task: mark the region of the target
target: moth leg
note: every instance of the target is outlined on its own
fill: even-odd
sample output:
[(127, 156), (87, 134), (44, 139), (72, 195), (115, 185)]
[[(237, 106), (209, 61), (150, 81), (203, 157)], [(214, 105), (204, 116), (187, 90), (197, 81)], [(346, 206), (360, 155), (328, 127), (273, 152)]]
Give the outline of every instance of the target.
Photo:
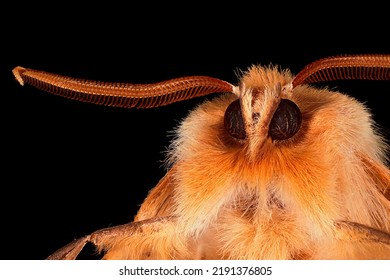
[(359, 223), (342, 220), (335, 222), (334, 233), (334, 238), (319, 245), (315, 258), (318, 259), (338, 259), (359, 260), (390, 259), (390, 233), (382, 229), (375, 228)]
[(56, 251), (45, 259), (49, 260), (75, 260), (81, 251), (84, 247), (90, 240), (91, 235), (88, 235), (81, 238), (77, 239), (61, 248)]
[(106, 249), (107, 244), (115, 243), (115, 239), (137, 235), (144, 234), (145, 231), (151, 233), (160, 231), (167, 223), (171, 223), (175, 218), (167, 216), (169, 217), (162, 217), (154, 218), (142, 221), (129, 223), (127, 224), (107, 228), (96, 231), (91, 234), (75, 240), (56, 251), (54, 253), (47, 257), (47, 260), (75, 260), (81, 251), (89, 241), (97, 247), (102, 249)]
[[(103, 259), (108, 260), (162, 260), (185, 259), (193, 259), (198, 257), (197, 250), (197, 240), (193, 237), (187, 236), (181, 232), (181, 226), (173, 216), (171, 219), (159, 223), (145, 224), (134, 234), (128, 235), (123, 235), (113, 238), (105, 239), (103, 246), (97, 246), (99, 250), (105, 252)], [(157, 217), (149, 220), (159, 219)]]
[(339, 221), (335, 224), (338, 231), (337, 234), (342, 239), (346, 239), (349, 241), (362, 241), (380, 243), (385, 245), (390, 246), (390, 233), (377, 229), (357, 223), (348, 221)]

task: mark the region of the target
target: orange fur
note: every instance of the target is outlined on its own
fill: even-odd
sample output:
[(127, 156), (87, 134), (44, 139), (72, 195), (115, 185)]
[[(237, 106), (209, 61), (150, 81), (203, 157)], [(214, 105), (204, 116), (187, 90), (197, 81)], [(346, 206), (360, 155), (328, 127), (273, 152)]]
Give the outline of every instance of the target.
[[(390, 259), (390, 244), (365, 240), (356, 240), (335, 226), (336, 221), (350, 221), (388, 232), (390, 228), (390, 203), (387, 196), (389, 192), (389, 171), (385, 162), (386, 145), (375, 125), (367, 108), (353, 98), (341, 93), (304, 85), (292, 89), (291, 84), (293, 77), (289, 71), (281, 71), (275, 67), (252, 66), (242, 77), (236, 95), (226, 94), (205, 102), (193, 110), (177, 129), (177, 137), (172, 143), (167, 161), (170, 168), (167, 174), (149, 194), (136, 217), (135, 221), (161, 216), (171, 216), (175, 219), (157, 231), (146, 231), (142, 234), (115, 238), (108, 242), (102, 242), (100, 250), (107, 251), (106, 259), (148, 258), (157, 259), (342, 259)], [(267, 135), (270, 116), (282, 97), (296, 102), (302, 113), (302, 126), (298, 133), (288, 140), (282, 141), (271, 140)], [(223, 126), (224, 113), (228, 105), (237, 98), (241, 99), (248, 137), (245, 141), (230, 139)], [(251, 117), (256, 110), (263, 118), (254, 125)]]

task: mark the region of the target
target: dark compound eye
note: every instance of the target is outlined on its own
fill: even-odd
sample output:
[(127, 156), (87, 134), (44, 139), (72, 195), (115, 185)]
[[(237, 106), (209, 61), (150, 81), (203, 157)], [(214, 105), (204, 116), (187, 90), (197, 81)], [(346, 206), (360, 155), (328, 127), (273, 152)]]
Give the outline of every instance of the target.
[[(302, 115), (299, 108), (295, 103), (290, 100), (286, 99), (282, 99), (278, 107), (273, 116), (269, 126), (269, 136), (274, 140), (285, 140), (290, 138), (296, 134), (300, 128), (302, 120)], [(246, 134), (244, 121), (242, 116), (242, 112), (240, 104), (240, 100), (239, 99), (232, 102), (227, 108), (225, 112), (224, 119), (224, 124), (225, 128), (232, 137), (239, 139), (246, 139)]]
[(282, 99), (277, 109), (274, 114), (269, 127), (269, 136), (274, 140), (285, 140), (290, 138), (296, 134), (300, 128), (302, 120), (302, 115), (300, 110), (296, 104), (290, 100), (286, 99)]
[(246, 138), (246, 134), (245, 127), (240, 104), (240, 100), (238, 99), (234, 101), (227, 107), (227, 108), (225, 112), (224, 119), (224, 124), (225, 128), (230, 135), (235, 138), (240, 139), (244, 139)]

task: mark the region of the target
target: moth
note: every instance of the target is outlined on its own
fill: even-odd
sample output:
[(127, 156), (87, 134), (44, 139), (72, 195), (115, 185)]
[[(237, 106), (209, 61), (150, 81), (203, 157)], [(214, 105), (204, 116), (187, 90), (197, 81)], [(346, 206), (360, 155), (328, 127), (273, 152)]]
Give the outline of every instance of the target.
[(132, 84), (86, 80), (20, 67), (13, 68), (13, 75), (21, 85), (28, 84), (47, 92), (83, 102), (127, 108), (152, 108), (215, 93), (219, 94), (195, 107), (176, 129), (176, 135), (168, 150), (166, 175), (151, 189), (133, 220), (126, 224), (102, 229), (75, 240), (54, 252), (46, 259), (76, 259), (86, 243), (91, 242), (106, 259), (390, 259), (390, 176), (387, 159), (387, 142), (367, 107), (356, 99), (344, 93), (318, 86), (319, 82), (353, 79), (376, 80), (390, 80), (390, 54), (357, 54), (325, 57), (309, 64), (294, 76), (290, 70), (273, 65), (253, 65), (237, 74), (239, 82), (235, 85), (221, 79), (205, 76), (190, 76), (149, 84)]

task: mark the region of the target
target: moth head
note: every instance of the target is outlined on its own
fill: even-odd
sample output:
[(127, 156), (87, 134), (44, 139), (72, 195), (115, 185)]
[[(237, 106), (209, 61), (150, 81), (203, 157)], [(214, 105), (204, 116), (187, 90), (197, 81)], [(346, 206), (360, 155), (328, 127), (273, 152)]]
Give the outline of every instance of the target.
[(240, 80), (240, 85), (234, 88), (234, 93), (238, 98), (232, 102), (226, 109), (224, 116), (224, 126), (227, 133), (233, 138), (241, 142), (247, 142), (250, 151), (260, 150), (266, 141), (275, 142), (280, 142), (294, 137), (300, 129), (302, 121), (302, 114), (297, 104), (293, 101), (292, 94), (292, 74), (288, 71), (281, 71), (275, 67), (268, 67), (252, 66), (248, 71), (244, 72)]

